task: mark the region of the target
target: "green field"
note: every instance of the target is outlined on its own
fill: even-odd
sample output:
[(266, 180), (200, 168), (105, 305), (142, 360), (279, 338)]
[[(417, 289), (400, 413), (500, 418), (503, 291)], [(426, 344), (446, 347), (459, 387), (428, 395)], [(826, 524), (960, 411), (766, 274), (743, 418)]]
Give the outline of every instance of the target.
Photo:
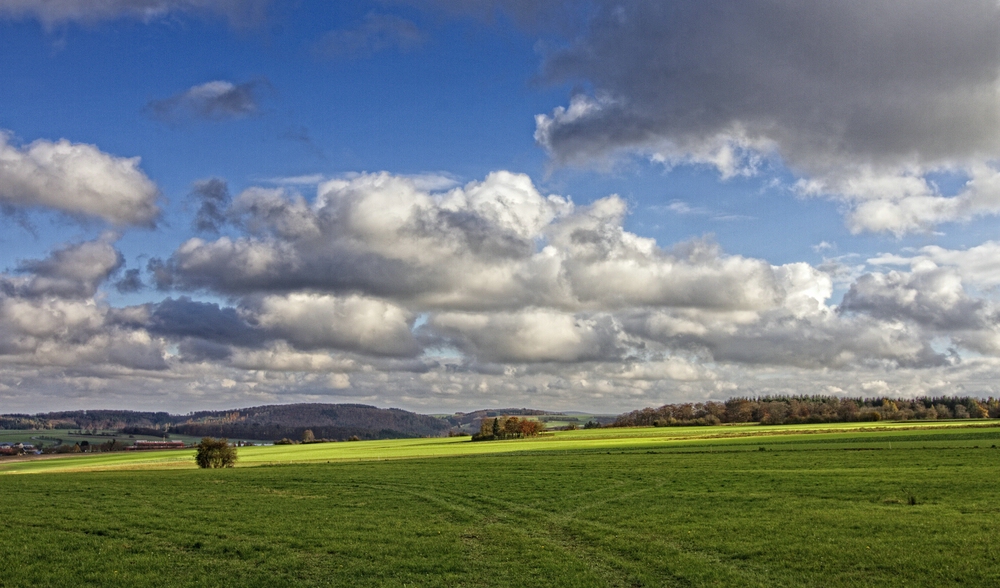
[(24, 462), (0, 461), (0, 517), (0, 586), (130, 585), (185, 586), (982, 586), (1000, 585), (1000, 509), (996, 484), (1000, 461), (1000, 425), (962, 420), (954, 423), (917, 423), (607, 429), (567, 432), (530, 440), (472, 443), (466, 438), (402, 440), (243, 448), (236, 470), (196, 470), (189, 451), (70, 456)]

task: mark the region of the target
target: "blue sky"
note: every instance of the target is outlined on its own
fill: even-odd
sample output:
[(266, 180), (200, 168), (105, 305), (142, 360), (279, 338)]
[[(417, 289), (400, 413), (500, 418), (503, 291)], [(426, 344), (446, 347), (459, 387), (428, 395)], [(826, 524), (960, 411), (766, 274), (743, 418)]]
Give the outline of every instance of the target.
[(996, 216), (1000, 211), (1000, 23), (995, 2), (967, 0), (943, 9), (931, 2), (784, 3), (432, 1), (271, 3), (264, 0), (0, 0), (0, 205), (0, 412), (117, 406), (181, 411), (294, 401), (354, 401), (430, 412), (513, 405), (618, 412), (649, 405), (772, 393), (871, 395), (994, 394), (1000, 348)]

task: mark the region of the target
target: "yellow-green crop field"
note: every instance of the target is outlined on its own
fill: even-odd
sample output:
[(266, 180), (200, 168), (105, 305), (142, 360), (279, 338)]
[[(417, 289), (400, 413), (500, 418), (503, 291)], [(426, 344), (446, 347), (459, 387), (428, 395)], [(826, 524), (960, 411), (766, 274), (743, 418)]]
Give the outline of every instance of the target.
[(420, 439), (241, 448), (235, 470), (197, 470), (191, 450), (83, 455), (0, 463), (0, 586), (925, 586), (1000, 586), (1000, 448), (1000, 427), (989, 421), (964, 422), (606, 429), (561, 432), (534, 439), (473, 443), (467, 438)]

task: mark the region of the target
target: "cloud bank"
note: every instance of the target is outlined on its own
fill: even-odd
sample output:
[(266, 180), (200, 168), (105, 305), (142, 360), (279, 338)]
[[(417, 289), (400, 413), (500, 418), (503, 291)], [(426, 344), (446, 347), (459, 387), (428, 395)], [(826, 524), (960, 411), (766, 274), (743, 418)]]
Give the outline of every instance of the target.
[[(784, 163), (801, 178), (794, 188), (800, 194), (834, 197), (849, 205), (847, 224), (854, 231), (882, 231), (900, 234), (1000, 211), (1000, 108), (1000, 6), (992, 0), (966, 0), (946, 5), (931, 1), (885, 0), (830, 3), (750, 0), (676, 0), (669, 2), (598, 2), (594, 18), (573, 43), (547, 57), (541, 76), (550, 82), (583, 81), (594, 89), (574, 96), (569, 105), (537, 117), (536, 138), (558, 164), (598, 164), (628, 153), (642, 154), (667, 165), (694, 164), (715, 166), (724, 178), (758, 173), (770, 163)], [(942, 194), (927, 176), (934, 171), (964, 174), (969, 182), (959, 194)]]
[(217, 209), (227, 235), (186, 240), (169, 258), (151, 262), (148, 279), (171, 294), (159, 301), (119, 308), (106, 303), (101, 292), (131, 279), (114, 244), (116, 234), (63, 246), (42, 259), (26, 260), (0, 280), (0, 383), (7, 387), (46, 380), (48, 390), (106, 397), (144, 381), (170, 402), (191, 401), (210, 391), (214, 402), (302, 400), (327, 396), (411, 406), (461, 407), (516, 400), (528, 404), (605, 406), (610, 410), (683, 398), (722, 398), (736, 394), (797, 393), (866, 393), (864, 382), (880, 382), (893, 394), (973, 393), (1000, 368), (1000, 308), (984, 290), (998, 281), (986, 259), (994, 244), (962, 251), (927, 247), (908, 256), (876, 257), (849, 283), (842, 304), (831, 304), (835, 276), (803, 262), (778, 266), (723, 252), (712, 241), (698, 240), (665, 247), (622, 228), (627, 209), (616, 195), (579, 207), (566, 197), (542, 194), (526, 176), (501, 171), (462, 186), (435, 191), (420, 188), (421, 180), (384, 173), (356, 175), (323, 183), (311, 199), (285, 188), (248, 188)]

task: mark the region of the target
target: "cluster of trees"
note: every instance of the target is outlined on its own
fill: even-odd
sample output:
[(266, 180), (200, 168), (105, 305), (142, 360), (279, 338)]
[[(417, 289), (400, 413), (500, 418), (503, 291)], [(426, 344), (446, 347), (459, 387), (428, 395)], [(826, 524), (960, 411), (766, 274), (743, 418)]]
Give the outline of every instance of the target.
[[(589, 429), (600, 428), (602, 427), (601, 423), (594, 419), (587, 421), (583, 426), (584, 429)], [(571, 431), (579, 429), (579, 424), (572, 422), (564, 428), (567, 430), (571, 430)]]
[[(274, 442), (275, 445), (295, 445), (299, 444), (326, 443), (339, 441), (339, 439), (331, 438), (317, 438), (313, 431), (310, 429), (305, 429), (302, 434), (300, 440), (294, 440), (286, 437)], [(361, 439), (356, 435), (352, 435), (345, 440), (350, 441), (357, 441)]]
[(442, 419), (453, 427), (460, 428), (480, 422), (484, 419), (489, 419), (512, 416), (536, 416), (541, 417), (550, 413), (546, 411), (524, 408), (503, 408), (499, 409), (483, 409), (466, 413), (458, 412)]
[(722, 402), (689, 403), (665, 405), (658, 408), (645, 408), (620, 415), (612, 426), (622, 427), (637, 426), (709, 425), (727, 423), (758, 422), (762, 424), (780, 424), (929, 419), (1000, 418), (1000, 399), (980, 399), (969, 397), (924, 397), (912, 399), (874, 398), (846, 398), (816, 395), (812, 396), (768, 396), (756, 398), (735, 398)]
[(237, 460), (237, 451), (235, 447), (229, 443), (227, 439), (215, 439), (205, 436), (197, 446), (196, 457), (195, 457), (197, 465), (201, 468), (233, 468)]
[(544, 424), (537, 420), (532, 420), (525, 418), (519, 418), (515, 416), (502, 416), (493, 418), (483, 418), (480, 424), (480, 431), (472, 436), (472, 441), (513, 439), (536, 436), (544, 430)]

